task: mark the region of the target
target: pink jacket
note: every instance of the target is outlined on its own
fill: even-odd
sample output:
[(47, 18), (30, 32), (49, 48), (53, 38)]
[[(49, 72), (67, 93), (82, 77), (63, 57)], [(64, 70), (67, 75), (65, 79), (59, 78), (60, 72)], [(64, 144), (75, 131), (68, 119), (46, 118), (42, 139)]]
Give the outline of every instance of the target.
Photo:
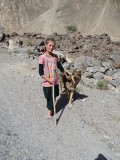
[[(45, 54), (47, 53), (45, 53), (41, 55), (39, 59), (39, 64), (43, 64), (43, 67), (44, 73), (47, 77), (51, 78), (55, 78), (56, 80), (55, 81), (55, 85), (58, 84), (58, 70), (57, 65), (58, 59), (57, 55), (53, 54), (52, 57), (49, 57)], [(42, 79), (42, 85), (45, 87), (51, 87), (52, 85), (47, 81), (43, 78)]]

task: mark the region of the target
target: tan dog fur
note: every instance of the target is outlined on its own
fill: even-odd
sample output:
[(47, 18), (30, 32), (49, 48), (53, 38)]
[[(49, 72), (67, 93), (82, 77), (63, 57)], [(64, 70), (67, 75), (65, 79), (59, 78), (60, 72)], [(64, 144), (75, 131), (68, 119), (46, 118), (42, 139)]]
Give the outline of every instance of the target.
[(66, 92), (69, 99), (69, 106), (71, 106), (72, 102), (72, 98), (75, 91), (77, 85), (81, 79), (82, 71), (80, 70), (74, 70), (72, 73), (72, 75), (70, 75), (71, 80), (66, 80), (68, 79), (64, 76), (66, 75), (61, 74), (60, 77), (60, 96), (62, 93), (62, 86), (64, 83), (64, 87)]

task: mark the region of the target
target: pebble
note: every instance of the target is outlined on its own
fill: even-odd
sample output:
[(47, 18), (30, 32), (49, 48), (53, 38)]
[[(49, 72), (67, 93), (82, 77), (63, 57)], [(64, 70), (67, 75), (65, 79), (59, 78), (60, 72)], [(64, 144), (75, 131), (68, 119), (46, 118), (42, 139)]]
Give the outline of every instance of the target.
[(34, 66), (32, 66), (32, 70), (36, 69), (36, 67)]
[(33, 74), (32, 76), (31, 74), (30, 78), (34, 78)]
[(85, 102), (86, 100), (87, 99), (82, 99), (82, 102)]
[(108, 135), (104, 135), (104, 138), (107, 139), (111, 139)]

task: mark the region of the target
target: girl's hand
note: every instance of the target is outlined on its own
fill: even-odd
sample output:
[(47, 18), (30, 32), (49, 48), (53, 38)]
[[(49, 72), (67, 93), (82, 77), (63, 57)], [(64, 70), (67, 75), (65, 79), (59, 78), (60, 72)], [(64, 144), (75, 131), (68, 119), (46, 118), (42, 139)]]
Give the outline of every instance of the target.
[(54, 85), (57, 79), (57, 77), (53, 78), (49, 78), (49, 82), (53, 85)]
[(71, 80), (71, 77), (67, 75), (66, 76), (67, 80)]
[(71, 77), (67, 75), (67, 74), (64, 70), (64, 75), (66, 76), (67, 80), (71, 80)]
[(49, 84), (50, 82), (53, 86), (55, 82), (54, 78), (49, 78)]

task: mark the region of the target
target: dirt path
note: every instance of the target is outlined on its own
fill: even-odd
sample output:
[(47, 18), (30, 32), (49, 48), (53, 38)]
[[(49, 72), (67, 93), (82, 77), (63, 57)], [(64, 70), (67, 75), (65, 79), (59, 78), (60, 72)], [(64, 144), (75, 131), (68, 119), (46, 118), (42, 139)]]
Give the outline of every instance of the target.
[[(54, 125), (54, 120), (46, 120), (46, 114), (47, 112), (45, 99), (43, 93), (41, 83), (41, 78), (38, 73), (38, 68), (34, 69), (34, 65), (38, 62), (28, 59), (21, 56), (11, 55), (7, 53), (0, 53), (0, 159), (3, 160), (96, 160), (120, 160), (120, 111), (119, 113), (120, 106), (120, 95), (106, 91), (92, 90), (81, 85), (80, 93), (75, 94), (72, 109), (69, 109), (68, 102), (66, 95), (63, 94), (61, 98), (59, 97), (57, 104), (57, 109), (61, 111), (57, 112), (58, 124), (56, 128)], [(98, 157), (102, 157), (102, 159), (98, 159)]]

